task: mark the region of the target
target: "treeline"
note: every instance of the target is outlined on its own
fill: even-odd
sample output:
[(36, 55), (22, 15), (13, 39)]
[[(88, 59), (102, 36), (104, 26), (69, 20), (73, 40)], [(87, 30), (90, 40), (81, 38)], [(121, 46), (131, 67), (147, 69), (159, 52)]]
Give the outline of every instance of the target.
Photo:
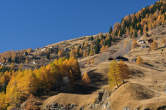
[(146, 32), (159, 25), (165, 24), (166, 22), (166, 3), (158, 1), (155, 4), (144, 8), (138, 12), (134, 14), (129, 15), (125, 17), (121, 20), (121, 23), (117, 23), (115, 24), (113, 30), (111, 26), (110, 31), (110, 33), (114, 36), (121, 36), (125, 34), (130, 36), (132, 37), (136, 37), (141, 35), (146, 34)]
[(83, 57), (86, 56), (97, 54), (101, 51), (103, 51), (105, 50), (113, 44), (113, 43), (121, 38), (128, 37), (134, 38), (139, 36), (144, 35), (148, 36), (147, 32), (155, 27), (166, 23), (166, 4), (163, 2), (158, 1), (155, 4), (144, 8), (138, 12), (134, 14), (129, 15), (123, 18), (120, 23), (115, 23), (114, 27), (111, 27), (108, 33), (104, 34), (100, 33), (98, 35), (90, 37), (88, 41), (92, 41), (88, 44), (86, 41), (83, 45), (81, 49), (81, 52), (79, 52)]
[(27, 50), (22, 52), (17, 52), (16, 54), (13, 52), (8, 52), (0, 55), (0, 62), (11, 63), (29, 63), (30, 61), (37, 60), (47, 59), (48, 60), (63, 57), (69, 58), (70, 56), (79, 58), (93, 55), (97, 54), (102, 51), (104, 51), (120, 38), (127, 37), (132, 37), (132, 38), (143, 35), (143, 34), (147, 35), (147, 32), (153, 28), (154, 28), (159, 25), (165, 24), (166, 22), (166, 3), (164, 2), (157, 1), (155, 4), (144, 8), (138, 12), (134, 14), (129, 15), (123, 18), (120, 23), (115, 23), (115, 25), (114, 26), (110, 28), (109, 32), (104, 34), (102, 33), (89, 37), (82, 43), (66, 48), (62, 48), (57, 46), (56, 48), (49, 48), (44, 51), (34, 54), (35, 52), (31, 55), (32, 57), (33, 58), (26, 57), (24, 56), (30, 54), (32, 50)]
[(105, 50), (109, 47), (117, 40), (121, 38), (129, 36), (133, 38), (144, 34), (146, 35), (148, 31), (155, 27), (166, 23), (166, 3), (164, 2), (157, 1), (155, 4), (150, 6), (146, 7), (134, 14), (129, 15), (123, 18), (120, 23), (115, 23), (115, 25), (114, 26), (110, 28), (109, 32), (104, 34), (102, 33), (92, 36), (88, 38), (84, 42), (77, 45), (66, 48), (62, 48), (57, 46), (56, 48), (48, 48), (44, 51), (39, 52), (35, 52), (36, 50), (29, 49), (15, 52), (16, 51), (11, 51), (0, 54), (0, 62), (3, 63), (9, 63), (7, 64), (15, 63), (19, 63), (17, 64), (23, 63), (27, 63), (27, 64), (35, 60), (39, 60), (46, 59), (48, 60), (63, 57), (70, 58), (68, 57), (73, 56), (79, 58), (93, 55), (97, 54), (101, 51)]
[(76, 55), (78, 57), (84, 57), (93, 55), (105, 50), (109, 47), (116, 41), (121, 38), (125, 37), (129, 37), (134, 38), (143, 35), (148, 35), (147, 32), (152, 29), (159, 25), (165, 24), (166, 22), (166, 4), (158, 1), (155, 4), (144, 8), (138, 12), (134, 14), (129, 15), (123, 18), (120, 23), (115, 23), (115, 24), (112, 28), (112, 25), (108, 33), (102, 34), (104, 33), (100, 33), (95, 36), (92, 36), (87, 40), (91, 42), (85, 42), (81, 45), (77, 47), (73, 47), (71, 50), (71, 52), (76, 53), (73, 55)]
[(73, 56), (78, 57), (76, 58), (91, 56), (97, 54), (101, 51), (105, 50), (112, 45), (112, 42), (118, 40), (117, 38), (113, 38), (108, 32), (107, 34), (99, 33), (98, 35), (89, 37), (88, 39), (89, 40), (82, 43), (84, 44), (80, 44), (82, 45), (76, 47), (72, 47), (69, 55), (70, 57)]
[(81, 75), (80, 68), (78, 62), (75, 58), (65, 59), (66, 58), (61, 58), (57, 60), (56, 60), (45, 66), (40, 67), (39, 69), (31, 70), (32, 69), (27, 70), (9, 71), (7, 71), (1, 74), (0, 79), (0, 110), (5, 110), (9, 107), (12, 106), (19, 107), (22, 102), (26, 100), (29, 95), (31, 94), (35, 96), (39, 96), (45, 94), (49, 91), (53, 90), (57, 90), (61, 88), (62, 87), (68, 86), (72, 87), (74, 84), (76, 80), (80, 80), (81, 79)]
[(31, 54), (32, 50), (33, 51), (30, 47), (29, 49), (17, 51), (7, 51), (3, 53), (0, 53), (0, 63), (4, 64), (8, 63), (9, 64), (15, 63), (19, 64), (20, 63), (24, 63), (28, 61), (29, 60), (27, 56), (26, 58), (27, 55)]

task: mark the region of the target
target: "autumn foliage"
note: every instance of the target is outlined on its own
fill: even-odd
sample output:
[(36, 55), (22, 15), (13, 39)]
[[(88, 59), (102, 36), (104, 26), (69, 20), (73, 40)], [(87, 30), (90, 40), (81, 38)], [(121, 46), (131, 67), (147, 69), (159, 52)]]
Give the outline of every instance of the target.
[[(4, 64), (9, 64), (16, 63), (20, 64), (23, 63), (29, 64), (36, 60), (37, 60), (39, 57), (41, 62), (44, 59), (52, 60), (55, 58), (59, 58), (63, 57), (67, 58), (72, 57), (79, 58), (83, 57), (92, 56), (106, 50), (115, 43), (121, 39), (127, 37), (133, 38), (134, 39), (143, 35), (147, 36), (147, 32), (152, 29), (159, 25), (166, 24), (166, 4), (163, 2), (157, 1), (156, 3), (150, 6), (148, 6), (142, 9), (136, 13), (125, 16), (119, 23), (115, 23), (114, 26), (110, 26), (109, 32), (107, 33), (101, 33), (85, 38), (85, 41), (81, 42), (76, 45), (70, 45), (66, 47), (68, 48), (63, 48), (66, 46), (62, 46), (61, 47), (61, 43), (56, 45), (58, 46), (54, 46), (50, 48), (46, 47), (44, 49), (43, 47), (44, 51), (40, 51), (43, 50), (41, 49), (34, 50), (30, 49), (19, 51), (11, 51), (5, 52), (0, 54), (0, 62)], [(132, 47), (135, 48), (136, 44), (135, 40)], [(68, 45), (67, 42), (62, 43), (62, 44), (67, 45)]]
[(137, 42), (134, 38), (132, 41), (132, 49), (136, 48), (137, 46)]
[(150, 48), (151, 46), (151, 50), (152, 48), (154, 50), (158, 48), (158, 43), (155, 41), (154, 40), (151, 44)]
[(165, 48), (166, 44), (166, 39), (164, 39), (166, 38), (162, 39), (161, 43), (162, 43)]
[(120, 77), (124, 82), (124, 78), (125, 79), (129, 78), (130, 72), (128, 66), (122, 61), (121, 61), (117, 64), (119, 64), (120, 72)]
[(125, 79), (129, 78), (130, 73), (129, 70), (128, 66), (122, 61), (118, 62), (114, 60), (113, 60), (110, 65), (109, 71), (108, 74), (108, 80), (111, 87), (117, 86), (118, 88), (119, 86), (119, 85), (123, 83)]
[(107, 50), (108, 48), (108, 46), (102, 46), (101, 50), (99, 51), (103, 52)]
[[(1, 92), (0, 95), (0, 105), (4, 105), (0, 107), (2, 107), (4, 108), (11, 105), (17, 107), (21, 103), (26, 100), (29, 95), (32, 94), (36, 96), (39, 96), (48, 92), (48, 91), (57, 89), (64, 85), (63, 81), (64, 77), (68, 77), (69, 81), (69, 84), (73, 84), (75, 80), (81, 79), (81, 74), (79, 65), (77, 60), (73, 58), (67, 59), (63, 58), (59, 58), (61, 59), (55, 60), (51, 63), (45, 66), (43, 66), (38, 69), (30, 70), (32, 69), (25, 70), (21, 70), (13, 72), (5, 72), (2, 76), (1, 74), (0, 79), (2, 79), (0, 83)], [(2, 85), (5, 84), (7, 85)]]
[(83, 73), (82, 77), (82, 81), (87, 84), (89, 84), (91, 82), (87, 72)]
[(136, 63), (140, 65), (141, 64), (143, 64), (143, 60), (139, 55), (136, 60)]
[(145, 34), (145, 33), (159, 25), (165, 24), (166, 22), (165, 11), (166, 13), (166, 7), (165, 3), (157, 1), (154, 5), (149, 6), (145, 8), (144, 8), (136, 13), (129, 15), (123, 18), (120, 23), (115, 23), (113, 30), (112, 27), (110, 33), (114, 34), (112, 35), (115, 36), (121, 36), (125, 34), (129, 35), (130, 37), (134, 38), (141, 35)]

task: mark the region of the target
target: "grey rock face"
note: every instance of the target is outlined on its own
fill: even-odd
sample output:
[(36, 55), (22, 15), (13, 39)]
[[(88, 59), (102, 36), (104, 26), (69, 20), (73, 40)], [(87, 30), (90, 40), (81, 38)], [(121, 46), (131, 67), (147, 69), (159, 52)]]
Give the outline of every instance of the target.
[(111, 94), (111, 92), (107, 90), (103, 90), (98, 92), (98, 98), (97, 96), (96, 100), (94, 104), (90, 104), (89, 106), (89, 110), (111, 110), (110, 107), (110, 102), (109, 98)]

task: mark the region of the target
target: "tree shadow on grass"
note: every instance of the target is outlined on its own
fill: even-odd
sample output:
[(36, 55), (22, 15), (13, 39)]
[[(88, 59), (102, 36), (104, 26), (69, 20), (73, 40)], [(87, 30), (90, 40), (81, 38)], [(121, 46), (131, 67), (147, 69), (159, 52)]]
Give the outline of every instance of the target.
[(71, 90), (62, 91), (63, 93), (67, 93), (80, 94), (90, 94), (95, 91), (97, 90), (103, 85), (107, 84), (107, 79), (100, 73), (96, 73), (95, 70), (91, 70), (93, 71), (89, 71), (88, 74), (89, 77), (91, 82), (88, 84), (87, 84), (82, 81), (78, 81), (73, 85)]
[(96, 70), (91, 70), (93, 71), (89, 71), (88, 74), (91, 80), (91, 85), (95, 86), (96, 87), (100, 87), (104, 85), (108, 84), (108, 80), (106, 75), (105, 77), (102, 73), (98, 73), (94, 71)]
[(131, 72), (131, 76), (139, 77), (143, 77), (144, 75), (145, 74), (141, 71), (136, 69), (131, 69), (130, 72)]

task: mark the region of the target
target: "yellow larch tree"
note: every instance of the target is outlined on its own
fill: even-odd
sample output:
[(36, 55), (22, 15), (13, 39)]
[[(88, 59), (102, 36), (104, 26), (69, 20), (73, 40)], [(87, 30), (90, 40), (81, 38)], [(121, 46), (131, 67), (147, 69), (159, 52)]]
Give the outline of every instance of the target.
[(166, 39), (164, 39), (166, 38), (162, 39), (161, 43), (162, 43), (165, 48), (166, 44)]
[(125, 79), (128, 79), (130, 74), (129, 68), (128, 68), (127, 64), (126, 64), (122, 61), (121, 61), (117, 64), (119, 64), (120, 72), (120, 76), (121, 80), (123, 80), (124, 83)]
[(139, 64), (143, 64), (143, 60), (139, 55), (136, 60), (136, 63)]
[(124, 83), (125, 79), (128, 79), (130, 74), (130, 72), (128, 66), (122, 61), (118, 62), (114, 60), (113, 60), (110, 65), (109, 71), (108, 74), (108, 80), (111, 87), (117, 86), (118, 88), (120, 84)]
[(132, 41), (132, 49), (136, 48), (137, 46), (137, 42), (134, 38)]
[(155, 41), (154, 40), (151, 44), (150, 48), (154, 50), (158, 48), (158, 43)]
[(110, 64), (110, 66), (108, 74), (108, 80), (111, 87), (114, 87), (116, 85), (118, 88), (120, 84), (121, 84), (120, 75), (120, 69), (118, 64), (117, 61), (113, 60)]
[(87, 84), (89, 84), (91, 81), (87, 72), (83, 73), (82, 77), (82, 81)]

